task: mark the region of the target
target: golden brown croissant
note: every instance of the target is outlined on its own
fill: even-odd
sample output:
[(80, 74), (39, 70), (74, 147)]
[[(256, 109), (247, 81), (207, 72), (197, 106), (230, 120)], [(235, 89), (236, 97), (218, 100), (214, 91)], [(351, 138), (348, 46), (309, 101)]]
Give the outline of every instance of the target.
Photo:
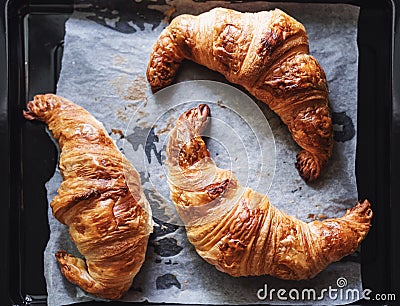
[(152, 89), (156, 91), (170, 84), (173, 80), (182, 60), (188, 59), (205, 66), (224, 75), (228, 81), (241, 85), (259, 100), (264, 102), (277, 114), (287, 126), (297, 144), (304, 149), (297, 156), (296, 166), (301, 176), (307, 181), (312, 181), (320, 175), (321, 169), (331, 154), (333, 143), (333, 130), (330, 112), (328, 106), (328, 90), (325, 73), (315, 58), (309, 55), (308, 40), (305, 29), (302, 24), (278, 9), (253, 13), (241, 13), (229, 9), (217, 8), (198, 16), (184, 15), (177, 16), (162, 33), (153, 47), (147, 70), (147, 77)]
[(268, 274), (284, 279), (305, 279), (312, 278), (329, 264), (355, 251), (369, 231), (372, 212), (369, 202), (366, 200), (347, 211), (343, 217), (307, 223), (285, 214), (270, 204), (268, 198), (249, 188), (242, 187), (231, 172), (215, 167), (203, 140), (199, 135), (206, 125), (209, 109), (207, 105), (203, 104), (182, 114), (177, 121), (176, 127), (172, 130), (167, 147), (167, 161), (169, 172), (170, 195), (181, 218), (185, 224), (188, 238), (200, 256), (219, 270), (234, 276), (263, 275)]
[(61, 150), (59, 166), (63, 179), (57, 194), (51, 203), (53, 214), (62, 223), (69, 226), (70, 237), (86, 260), (72, 256), (64, 251), (57, 252), (56, 256), (62, 272), (66, 278), (86, 291), (102, 298), (117, 299), (129, 289), (144, 260), (149, 235), (152, 230), (151, 212), (141, 187), (139, 174), (120, 152), (100, 122), (83, 108), (61, 97), (51, 94), (35, 96), (33, 101), (28, 103), (24, 116), (29, 120), (38, 119), (47, 124), (54, 137), (58, 142)]

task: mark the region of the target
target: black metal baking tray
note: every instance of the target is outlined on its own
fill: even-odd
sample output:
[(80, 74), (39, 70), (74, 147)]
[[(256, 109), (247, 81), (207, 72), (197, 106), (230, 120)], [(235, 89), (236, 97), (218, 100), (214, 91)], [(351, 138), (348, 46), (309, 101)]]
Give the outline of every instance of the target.
[[(47, 202), (44, 184), (51, 176), (56, 165), (56, 149), (40, 124), (26, 126), (21, 114), (26, 102), (36, 93), (55, 92), (63, 49), (64, 23), (73, 11), (73, 1), (63, 0), (52, 0), (10, 1), (1, 0), (0, 33), (0, 168), (1, 177), (0, 192), (1, 274), (1, 288), (0, 305), (46, 305), (46, 288), (43, 270), (43, 253), (49, 234), (47, 219)], [(398, 301), (361, 301), (356, 304), (400, 304), (400, 270), (396, 261), (400, 256), (399, 244), (400, 224), (397, 220), (400, 210), (400, 31), (399, 19), (400, 0), (306, 1), (297, 0), (292, 2), (310, 2), (349, 3), (360, 7), (358, 30), (359, 61), (357, 159), (356, 166), (359, 198), (368, 197), (372, 203), (375, 215), (370, 233), (362, 245), (362, 269), (363, 285), (377, 293), (395, 293)], [(97, 305), (102, 303), (87, 303), (85, 305)], [(107, 305), (116, 305), (121, 303), (107, 303)]]

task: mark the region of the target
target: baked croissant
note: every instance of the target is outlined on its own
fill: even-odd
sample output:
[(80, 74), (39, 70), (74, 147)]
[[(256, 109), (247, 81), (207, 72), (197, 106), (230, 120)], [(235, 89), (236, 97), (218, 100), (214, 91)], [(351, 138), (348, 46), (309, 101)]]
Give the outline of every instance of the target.
[(153, 92), (171, 84), (183, 59), (188, 59), (223, 74), (228, 81), (242, 86), (255, 97), (269, 106), (282, 120), (287, 126), (297, 144), (304, 149), (297, 156), (296, 166), (302, 178), (306, 181), (312, 181), (320, 175), (321, 169), (331, 154), (333, 143), (333, 130), (330, 112), (328, 106), (328, 89), (325, 73), (315, 58), (309, 55), (308, 39), (303, 25), (280, 10), (266, 11), (255, 13), (241, 13), (229, 9), (217, 8), (198, 16), (181, 15), (172, 20), (171, 24), (163, 31), (153, 47), (147, 70), (147, 77)]
[(344, 216), (340, 218), (306, 223), (282, 212), (269, 203), (268, 197), (241, 185), (231, 172), (215, 167), (205, 144), (200, 135), (206, 125), (209, 109), (207, 105), (203, 104), (182, 114), (171, 132), (166, 150), (169, 180), (170, 196), (186, 228), (188, 238), (200, 256), (219, 270), (234, 276), (244, 276), (268, 274), (279, 278), (296, 280), (312, 278), (328, 265), (355, 251), (369, 231), (372, 212), (368, 199), (348, 210)]
[(86, 260), (80, 259), (61, 250), (55, 254), (63, 275), (71, 282), (79, 286), (84, 290), (99, 297), (110, 299), (118, 299), (129, 289), (144, 260), (149, 235), (152, 231), (151, 210), (142, 190), (139, 174), (118, 149), (100, 122), (95, 119), (88, 111), (64, 98), (52, 94), (36, 95), (33, 101), (28, 103), (24, 116), (30, 120), (37, 119), (47, 124), (54, 137), (58, 142), (61, 150), (59, 164), (63, 180), (58, 190), (58, 194), (50, 203), (54, 217), (69, 227), (70, 237)]

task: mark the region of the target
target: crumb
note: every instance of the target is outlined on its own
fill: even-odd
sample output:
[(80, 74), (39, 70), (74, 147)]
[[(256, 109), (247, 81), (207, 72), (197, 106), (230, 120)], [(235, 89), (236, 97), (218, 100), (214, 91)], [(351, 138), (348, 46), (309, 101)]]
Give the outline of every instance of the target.
[(132, 84), (128, 86), (126, 92), (122, 97), (123, 99), (128, 100), (138, 100), (142, 101), (146, 99), (146, 97), (147, 79), (143, 76), (137, 76), (134, 80)]
[(120, 138), (124, 138), (124, 136), (123, 132), (119, 129), (111, 129), (111, 131), (112, 133), (120, 136)]
[(147, 122), (142, 122), (144, 121), (140, 122), (138, 123), (140, 124), (138, 124), (140, 128), (145, 129), (150, 129), (153, 127)]
[(167, 125), (163, 128), (158, 131), (157, 134), (158, 135), (168, 132), (175, 126), (175, 118), (171, 117), (170, 117), (167, 122)]
[(141, 118), (148, 117), (150, 114), (147, 112), (139, 110), (137, 113), (138, 113), (140, 119)]
[(115, 67), (116, 66), (118, 65), (123, 66), (125, 63), (126, 65), (127, 60), (123, 57), (119, 55), (115, 55), (113, 59)]
[(217, 103), (218, 106), (222, 108), (227, 108), (225, 107), (227, 106), (223, 105), (223, 101), (222, 100), (218, 100)]
[(119, 120), (126, 122), (129, 119), (127, 115), (128, 115), (127, 111), (129, 111), (129, 116), (136, 110), (138, 109), (139, 105), (140, 104), (134, 103), (130, 104), (129, 104), (125, 106), (124, 105), (124, 109), (119, 109), (117, 110), (116, 115), (117, 116)]

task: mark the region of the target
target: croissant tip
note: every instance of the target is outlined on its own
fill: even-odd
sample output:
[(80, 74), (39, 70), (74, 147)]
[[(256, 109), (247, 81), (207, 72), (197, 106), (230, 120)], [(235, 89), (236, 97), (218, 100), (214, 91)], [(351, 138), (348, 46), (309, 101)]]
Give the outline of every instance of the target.
[(181, 114), (178, 120), (184, 120), (191, 119), (203, 121), (204, 120), (210, 115), (210, 109), (208, 105), (203, 103), (201, 104), (200, 104), (196, 107), (194, 107), (185, 112)]
[(373, 213), (370, 202), (366, 199), (362, 201), (358, 201), (356, 205), (353, 207), (347, 210), (346, 215), (349, 216), (356, 216), (360, 217), (366, 222), (370, 222), (371, 218), (372, 220)]
[(32, 112), (28, 109), (29, 110), (23, 110), (23, 114), (22, 112), (24, 118), (28, 120), (35, 120), (36, 118)]
[(201, 116), (206, 117), (210, 115), (210, 109), (208, 105), (206, 104), (200, 104), (199, 106), (198, 104), (198, 109), (201, 115)]
[(66, 259), (64, 258), (68, 255), (66, 251), (60, 250), (55, 253), (55, 257), (59, 260), (62, 259)]
[(313, 156), (306, 151), (301, 151), (297, 156), (297, 160), (295, 164), (296, 169), (298, 170), (299, 174), (303, 180), (307, 183), (309, 183), (315, 180), (319, 177), (320, 173), (320, 170), (317, 163), (315, 161)]
[(371, 211), (371, 215), (372, 213), (372, 211), (370, 202), (366, 199), (362, 200), (364, 201), (359, 201), (356, 206), (357, 207), (361, 210), (364, 211), (369, 211), (367, 210)]

